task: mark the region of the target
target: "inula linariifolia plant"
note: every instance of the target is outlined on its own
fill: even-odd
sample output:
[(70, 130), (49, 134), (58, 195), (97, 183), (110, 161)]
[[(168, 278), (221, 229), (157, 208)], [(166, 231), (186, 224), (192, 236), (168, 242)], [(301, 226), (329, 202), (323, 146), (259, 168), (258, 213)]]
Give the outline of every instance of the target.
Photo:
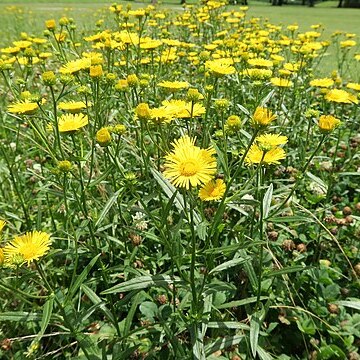
[[(360, 78), (347, 79), (347, 68), (360, 68), (355, 34), (334, 34), (330, 41), (322, 40), (322, 27), (316, 24), (310, 31), (300, 32), (297, 25), (280, 26), (246, 15), (247, 7), (229, 11), (222, 2), (210, 1), (197, 6), (185, 6), (183, 11), (175, 13), (149, 6), (139, 9), (113, 4), (103, 20), (83, 32), (72, 18), (48, 19), (43, 34), (24, 34), (1, 49), (0, 180), (1, 359), (216, 359), (358, 359), (359, 333), (359, 241), (360, 237), (359, 154), (360, 140), (358, 111)], [(338, 67), (328, 78), (317, 78), (315, 70), (332, 41), (337, 45)]]

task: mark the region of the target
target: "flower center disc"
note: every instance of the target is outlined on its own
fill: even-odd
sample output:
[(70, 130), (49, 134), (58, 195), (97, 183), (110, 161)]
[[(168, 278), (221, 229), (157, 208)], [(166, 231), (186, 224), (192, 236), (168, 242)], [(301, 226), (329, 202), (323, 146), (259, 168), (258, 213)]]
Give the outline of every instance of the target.
[(180, 164), (180, 172), (183, 176), (187, 176), (187, 177), (195, 175), (198, 171), (198, 167), (197, 163), (193, 160), (188, 160)]

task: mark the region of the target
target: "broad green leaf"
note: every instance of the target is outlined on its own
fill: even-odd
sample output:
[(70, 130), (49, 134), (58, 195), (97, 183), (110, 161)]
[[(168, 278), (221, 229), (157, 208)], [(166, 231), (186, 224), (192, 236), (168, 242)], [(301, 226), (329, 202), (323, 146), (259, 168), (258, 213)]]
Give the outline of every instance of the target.
[(277, 217), (271, 217), (267, 219), (267, 221), (275, 223), (290, 223), (294, 222), (299, 223), (310, 222), (314, 222), (314, 221), (311, 217), (303, 216), (285, 216), (283, 217), (279, 216)]
[(316, 357), (320, 360), (342, 360), (346, 359), (346, 355), (345, 354), (337, 345), (333, 344), (329, 345), (323, 346), (319, 349), (318, 353), (318, 357)]
[(55, 295), (51, 293), (44, 305), (43, 312), (43, 316), (41, 322), (40, 328), (40, 332), (38, 333), (37, 337), (41, 337), (44, 335), (47, 328), (51, 319), (54, 303)]
[(219, 265), (210, 271), (209, 274), (213, 274), (227, 269), (238, 265), (251, 260), (251, 258), (249, 257), (244, 258), (240, 257), (229, 261), (227, 261)]
[(265, 194), (264, 193), (263, 204), (263, 218), (266, 219), (269, 213), (269, 212), (271, 205), (273, 190), (273, 184), (271, 183), (268, 188)]
[(102, 292), (101, 294), (108, 294), (142, 289), (154, 286), (163, 287), (169, 287), (167, 285), (181, 282), (181, 279), (177, 277), (171, 277), (167, 275), (156, 275), (154, 276), (140, 276), (136, 278), (126, 281), (120, 284), (114, 286)]

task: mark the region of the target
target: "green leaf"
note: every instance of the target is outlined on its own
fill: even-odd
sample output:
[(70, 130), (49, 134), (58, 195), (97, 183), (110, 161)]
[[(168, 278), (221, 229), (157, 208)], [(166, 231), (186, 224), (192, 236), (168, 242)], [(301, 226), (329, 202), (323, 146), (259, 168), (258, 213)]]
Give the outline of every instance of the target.
[(294, 272), (297, 272), (309, 269), (313, 268), (312, 267), (308, 267), (301, 265), (296, 265), (288, 267), (287, 267), (277, 270), (272, 270), (271, 272), (264, 274), (264, 277), (271, 277), (278, 276)]
[(263, 218), (266, 219), (269, 213), (269, 212), (271, 205), (273, 190), (273, 184), (271, 183), (268, 188), (265, 194), (264, 193), (263, 204)]
[(163, 287), (167, 288), (169, 284), (180, 283), (181, 279), (177, 277), (171, 277), (167, 275), (161, 275), (149, 276), (140, 276), (136, 278), (126, 281), (120, 284), (114, 286), (102, 292), (101, 294), (109, 294), (121, 292), (125, 292), (129, 291), (142, 289), (154, 286)]
[(81, 288), (82, 290), (89, 299), (93, 304), (98, 306), (112, 323), (115, 323), (116, 320), (113, 317), (109, 309), (107, 309), (106, 305), (96, 293), (86, 285), (82, 283)]
[(70, 288), (66, 298), (66, 301), (70, 301), (75, 296), (77, 291), (87, 277), (90, 271), (93, 267), (97, 261), (101, 254), (99, 254), (94, 257), (77, 278), (74, 284)]
[(346, 355), (345, 354), (337, 345), (332, 344), (330, 345), (322, 346), (319, 350), (318, 355), (318, 359), (321, 360), (341, 360), (346, 359)]
[(257, 353), (260, 359), (263, 360), (271, 360), (274, 358), (271, 355), (262, 348), (259, 345), (257, 348)]
[[(160, 172), (155, 169), (151, 169), (151, 171), (155, 179), (168, 197), (170, 199), (171, 199), (175, 196), (174, 200), (174, 204), (178, 209), (180, 211), (186, 211), (184, 210), (191, 211), (185, 207), (185, 202), (183, 197), (171, 183), (166, 179), (163, 176)], [(195, 224), (200, 224), (201, 220), (200, 216), (195, 211), (193, 212)]]
[[(256, 302), (257, 301), (257, 297), (252, 297), (241, 300), (235, 301), (234, 301), (227, 303), (221, 305), (216, 308), (220, 309), (229, 308), (242, 306), (245, 305)], [(260, 298), (261, 302), (262, 300), (266, 300), (269, 298), (266, 296), (261, 296)]]
[(98, 227), (102, 222), (110, 210), (111, 208), (117, 200), (118, 197), (121, 191), (122, 190), (118, 190), (109, 198), (97, 220), (95, 224), (95, 228), (99, 228)]
[(205, 347), (205, 351), (207, 357), (208, 356), (216, 351), (225, 349), (238, 344), (244, 337), (244, 335), (235, 335), (233, 336), (228, 336), (223, 338), (219, 338)]
[(260, 331), (261, 321), (258, 313), (254, 313), (251, 317), (250, 322), (250, 345), (253, 357), (254, 357), (255, 359), (258, 348), (258, 340)]
[[(34, 313), (24, 312), (18, 311), (20, 312), (6, 312), (0, 313), (0, 321), (10, 321), (19, 322), (24, 321), (28, 322), (33, 321), (40, 321), (44, 318), (42, 313)], [(54, 321), (63, 322), (63, 318), (58, 315), (54, 314), (52, 315), (51, 316), (51, 321)]]
[(357, 299), (355, 298), (351, 300), (337, 301), (336, 304), (351, 308), (358, 310), (360, 310), (360, 299)]
[(52, 314), (55, 296), (54, 294), (50, 294), (50, 295), (44, 305), (43, 312), (43, 316), (41, 322), (40, 328), (40, 332), (37, 334), (37, 338), (41, 338), (44, 335), (47, 328), (50, 322)]
[(158, 308), (156, 304), (152, 302), (148, 301), (144, 301), (146, 302), (142, 302), (139, 307), (140, 312), (144, 315), (146, 319), (150, 320), (154, 320), (155, 317), (158, 311)]
[(227, 261), (219, 265), (210, 271), (209, 274), (213, 274), (227, 269), (238, 265), (251, 260), (251, 257), (248, 257), (244, 258), (240, 257), (229, 261)]
[(279, 216), (277, 217), (271, 217), (267, 219), (267, 221), (275, 223), (290, 223), (294, 222), (299, 223), (314, 222), (314, 221), (311, 217), (303, 216), (287, 216), (281, 217), (283, 216)]

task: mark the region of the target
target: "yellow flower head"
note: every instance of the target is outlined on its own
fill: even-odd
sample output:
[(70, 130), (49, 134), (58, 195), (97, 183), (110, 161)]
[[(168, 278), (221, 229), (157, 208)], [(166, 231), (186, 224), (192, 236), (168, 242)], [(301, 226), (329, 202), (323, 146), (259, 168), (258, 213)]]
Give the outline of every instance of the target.
[(59, 132), (63, 133), (67, 133), (75, 131), (80, 129), (88, 124), (88, 116), (83, 114), (65, 114), (60, 117), (58, 121), (58, 126)]
[(18, 102), (8, 106), (8, 112), (15, 114), (19, 114), (30, 115), (35, 113), (35, 112), (39, 107), (39, 105), (35, 102), (24, 101), (20, 101)]
[(0, 266), (2, 266), (2, 263), (3, 265), (5, 259), (4, 255), (3, 250), (4, 249), (0, 248)]
[(211, 147), (207, 149), (202, 149), (194, 145), (196, 140), (186, 135), (172, 143), (174, 150), (166, 156), (164, 176), (170, 180), (176, 187), (184, 187), (187, 189), (209, 182), (215, 174), (217, 166), (216, 159), (212, 156), (215, 154), (215, 150)]
[(158, 124), (164, 123), (168, 123), (172, 121), (174, 117), (173, 118), (173, 113), (170, 112), (169, 109), (163, 106), (162, 107), (150, 109), (150, 119), (151, 119), (153, 123)]
[(17, 236), (10, 242), (3, 249), (5, 261), (11, 263), (14, 256), (21, 256), (24, 262), (30, 263), (31, 262), (38, 259), (43, 256), (48, 252), (51, 243), (50, 239), (50, 235), (44, 232), (36, 231), (32, 231), (34, 232), (29, 232), (21, 236)]
[(266, 126), (270, 124), (273, 120), (275, 120), (277, 116), (276, 115), (272, 113), (272, 111), (266, 108), (261, 107), (257, 107), (254, 113), (252, 118), (252, 122), (253, 126), (258, 127)]
[(284, 136), (277, 134), (264, 134), (257, 137), (256, 136), (256, 141), (258, 145), (261, 150), (267, 151), (271, 149), (280, 145), (283, 145), (287, 143), (288, 139), (286, 136)]
[(233, 65), (233, 61), (234, 60), (225, 58), (225, 59), (208, 60), (205, 64), (205, 68), (210, 71), (210, 73), (217, 77), (222, 77), (228, 75), (234, 74), (236, 70), (235, 69)]
[(175, 92), (179, 90), (188, 88), (189, 87), (189, 83), (185, 81), (163, 81), (157, 84), (157, 85), (161, 87), (166, 89), (171, 92)]
[(253, 144), (250, 148), (247, 155), (246, 154), (245, 162), (247, 165), (258, 164), (264, 164), (269, 165), (276, 164), (280, 164), (280, 160), (285, 159), (286, 155), (285, 151), (280, 147), (275, 147), (268, 151), (263, 151), (257, 144)]
[(350, 89), (357, 90), (355, 91), (360, 91), (360, 83), (353, 83), (351, 82), (347, 84), (346, 87)]
[(263, 67), (267, 68), (269, 67), (273, 67), (273, 62), (270, 60), (259, 58), (248, 59), (248, 64), (255, 67)]
[(1, 233), (6, 224), (7, 223), (3, 220), (0, 220), (0, 233)]
[(344, 90), (338, 89), (333, 89), (329, 91), (328, 91), (325, 97), (326, 100), (332, 102), (348, 104), (354, 103), (357, 104), (358, 102), (357, 98), (353, 95)]
[(333, 131), (335, 128), (341, 124), (341, 121), (333, 116), (331, 115), (321, 115), (319, 119), (318, 124), (320, 131), (326, 133)]
[(101, 77), (103, 74), (103, 72), (102, 65), (98, 64), (100, 65), (94, 65), (90, 66), (90, 77), (95, 78)]
[(226, 186), (223, 180), (222, 179), (218, 179), (216, 180), (212, 180), (210, 181), (200, 188), (199, 193), (199, 198), (203, 201), (205, 201), (220, 200), (223, 196), (226, 190)]
[(322, 78), (320, 79), (312, 79), (314, 80), (310, 81), (310, 85), (314, 87), (327, 88), (328, 88), (334, 85), (334, 80), (330, 78)]
[(69, 102), (60, 102), (58, 105), (58, 109), (66, 111), (70, 113), (79, 113), (79, 112), (87, 107), (85, 103), (82, 101), (71, 101)]
[(59, 70), (61, 74), (65, 74), (67, 75), (76, 73), (82, 70), (90, 68), (91, 64), (91, 59), (87, 58), (82, 58), (76, 60), (70, 61), (63, 66)]
[(270, 81), (274, 86), (281, 87), (291, 87), (293, 84), (293, 82), (287, 79), (275, 77), (276, 78), (271, 78)]
[(138, 119), (143, 120), (149, 120), (151, 117), (151, 111), (149, 105), (146, 103), (140, 103), (135, 109), (135, 113)]
[(56, 26), (56, 23), (54, 19), (50, 19), (50, 20), (45, 21), (45, 25), (48, 30), (54, 30)]
[(111, 142), (112, 139), (109, 130), (106, 128), (102, 128), (96, 132), (96, 141), (99, 145), (104, 147), (108, 146)]

